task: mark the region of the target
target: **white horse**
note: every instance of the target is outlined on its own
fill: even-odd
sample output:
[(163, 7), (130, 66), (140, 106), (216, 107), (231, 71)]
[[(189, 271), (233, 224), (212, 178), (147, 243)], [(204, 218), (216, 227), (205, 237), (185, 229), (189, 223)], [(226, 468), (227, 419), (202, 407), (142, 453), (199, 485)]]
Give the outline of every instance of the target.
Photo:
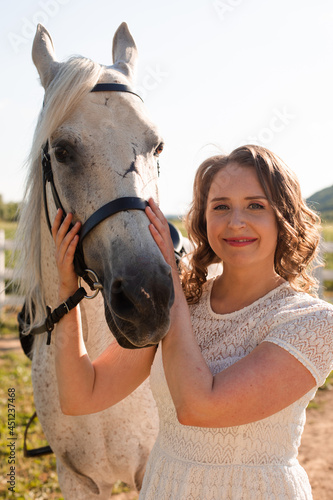
[[(124, 22), (113, 36), (113, 65), (106, 67), (77, 56), (62, 64), (56, 61), (52, 40), (45, 28), (39, 24), (34, 41), (32, 55), (45, 91), (44, 103), (34, 137), (26, 192), (17, 233), (20, 260), (15, 273), (34, 319), (32, 326), (40, 324), (45, 317), (45, 305), (57, 306), (57, 275), (54, 257), (54, 246), (47, 223), (42, 196), (43, 187), (41, 153), (43, 146), (48, 145), (55, 186), (65, 211), (74, 213), (74, 220), (85, 221), (101, 207), (118, 198), (131, 197), (147, 199), (152, 196), (157, 200), (157, 157), (162, 148), (162, 141), (158, 131), (149, 119), (139, 97), (127, 91), (109, 91), (91, 92), (97, 83), (119, 84), (121, 90), (132, 83), (137, 55), (136, 45)], [(64, 496), (67, 500), (109, 499), (113, 483), (119, 479), (140, 490), (147, 458), (157, 433), (158, 419), (154, 402), (147, 382), (119, 404), (100, 413), (78, 417), (64, 416), (60, 410), (55, 373), (53, 337), (48, 347), (45, 334), (35, 336), (32, 353), (32, 376), (35, 406), (46, 437), (56, 456), (59, 482)], [(81, 307), (84, 340), (91, 359), (95, 359), (113, 339), (109, 329), (123, 346), (141, 346), (159, 342), (167, 332), (173, 293), (169, 267), (165, 263), (149, 232), (148, 221), (143, 210), (126, 208), (94, 226), (84, 239), (83, 248), (86, 265), (95, 271), (103, 288), (102, 294), (92, 300), (82, 300)], [(46, 190), (47, 213), (52, 222), (55, 216), (56, 205), (49, 185)]]

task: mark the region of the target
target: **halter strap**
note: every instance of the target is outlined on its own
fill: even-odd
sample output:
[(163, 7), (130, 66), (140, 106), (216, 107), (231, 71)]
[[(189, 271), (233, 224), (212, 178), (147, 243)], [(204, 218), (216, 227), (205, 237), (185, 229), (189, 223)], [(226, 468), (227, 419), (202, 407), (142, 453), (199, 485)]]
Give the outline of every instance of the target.
[[(83, 245), (82, 245), (84, 237), (95, 227), (101, 222), (107, 218), (121, 211), (136, 210), (140, 210), (144, 211), (148, 203), (146, 200), (136, 197), (124, 197), (113, 200), (101, 207), (88, 218), (83, 225), (80, 232), (80, 241), (75, 253), (74, 260), (75, 272), (85, 280), (93, 291), (95, 282), (90, 278), (84, 258)], [(64, 218), (66, 214), (54, 183), (50, 156), (48, 151), (49, 145), (47, 140), (42, 150), (43, 182), (43, 192), (45, 215), (50, 232), (52, 232), (52, 225), (49, 217), (46, 190), (47, 183), (50, 183), (52, 194), (56, 208), (62, 210)]]
[(135, 210), (144, 210), (148, 206), (148, 202), (142, 198), (134, 197), (123, 197), (114, 200), (106, 204), (99, 209), (90, 216), (83, 225), (80, 232), (80, 238), (81, 244), (86, 235), (97, 225), (104, 220), (109, 217), (117, 213), (122, 211)]
[[(90, 216), (87, 221), (83, 224), (80, 234), (80, 242), (76, 250), (74, 260), (74, 264), (77, 274), (83, 278), (93, 290), (95, 283), (90, 277), (84, 260), (84, 256), (82, 242), (84, 238), (94, 227), (107, 218), (121, 211), (134, 210), (144, 210), (148, 204), (146, 200), (135, 197), (123, 197), (112, 201), (103, 206)], [(55, 186), (54, 182), (50, 155), (49, 154), (49, 144), (47, 140), (42, 149), (43, 183), (43, 193), (45, 213), (48, 226), (51, 232), (52, 225), (49, 217), (46, 190), (46, 184), (50, 183), (54, 201), (57, 209), (61, 208), (64, 218), (66, 214)], [(91, 90), (91, 92), (113, 91), (130, 93), (142, 99), (130, 86), (117, 83), (97, 83)]]
[(143, 99), (136, 93), (133, 90), (130, 86), (122, 84), (116, 83), (99, 83), (94, 86), (91, 90), (91, 92), (112, 91), (125, 92), (130, 93), (137, 96), (143, 103)]

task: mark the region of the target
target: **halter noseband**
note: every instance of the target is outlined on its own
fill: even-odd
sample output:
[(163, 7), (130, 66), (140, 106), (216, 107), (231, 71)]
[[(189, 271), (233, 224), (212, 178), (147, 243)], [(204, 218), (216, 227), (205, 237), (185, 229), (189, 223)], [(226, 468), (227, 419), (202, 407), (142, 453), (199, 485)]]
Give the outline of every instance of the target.
[[(107, 218), (121, 211), (134, 210), (144, 210), (148, 204), (146, 200), (136, 197), (123, 197), (114, 200), (104, 205), (90, 216), (83, 225), (80, 232), (80, 240), (74, 258), (74, 264), (77, 274), (85, 280), (92, 290), (100, 290), (102, 286), (95, 273), (88, 269), (85, 263), (82, 243), (87, 234), (101, 222)], [(46, 188), (47, 183), (50, 183), (53, 198), (57, 209), (61, 209), (65, 218), (66, 214), (55, 186), (53, 175), (48, 141), (47, 140), (42, 149), (43, 185), (43, 193), (45, 213), (47, 222), (50, 232), (52, 227), (48, 211)], [(132, 90), (132, 88), (126, 85), (115, 83), (99, 83), (92, 88), (91, 92), (110, 91), (126, 92), (138, 96), (142, 101), (142, 98)], [(90, 278), (92, 274), (94, 279)]]

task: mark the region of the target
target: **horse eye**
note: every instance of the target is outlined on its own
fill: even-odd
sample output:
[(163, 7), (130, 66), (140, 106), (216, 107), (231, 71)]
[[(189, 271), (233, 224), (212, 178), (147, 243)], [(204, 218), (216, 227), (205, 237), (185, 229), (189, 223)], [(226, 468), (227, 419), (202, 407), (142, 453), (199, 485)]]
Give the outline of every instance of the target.
[(61, 163), (64, 163), (69, 157), (69, 153), (64, 147), (60, 147), (60, 146), (55, 148), (55, 156), (57, 161)]
[(160, 143), (158, 147), (156, 149), (154, 154), (155, 156), (159, 156), (162, 153), (164, 145), (163, 143)]

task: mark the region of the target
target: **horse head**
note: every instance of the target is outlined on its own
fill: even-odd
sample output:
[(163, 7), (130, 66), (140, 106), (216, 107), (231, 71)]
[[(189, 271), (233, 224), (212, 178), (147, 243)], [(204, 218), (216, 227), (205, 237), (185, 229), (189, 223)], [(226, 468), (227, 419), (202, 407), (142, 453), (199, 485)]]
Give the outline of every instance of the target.
[[(66, 62), (57, 62), (51, 37), (44, 27), (38, 26), (33, 46), (33, 59), (45, 91), (44, 104), (36, 131), (39, 145), (48, 145), (47, 153), (52, 166), (53, 186), (65, 211), (73, 213), (73, 219), (84, 223), (102, 208), (115, 200), (128, 198), (146, 200), (151, 197), (158, 201), (158, 156), (164, 147), (159, 131), (149, 118), (142, 102), (131, 90), (136, 65), (137, 51), (134, 41), (124, 22), (115, 33), (113, 44), (113, 66), (103, 66), (84, 58), (73, 58)], [(142, 347), (159, 342), (165, 335), (169, 326), (169, 315), (174, 296), (170, 269), (150, 235), (148, 218), (140, 207), (132, 209), (126, 207), (98, 221), (85, 236), (82, 245), (85, 265), (96, 273), (102, 288), (107, 323), (114, 336), (122, 347)], [(48, 187), (45, 196), (47, 213), (52, 221), (57, 206)], [(98, 92), (94, 91), (96, 84), (118, 84), (119, 92), (114, 86)]]

